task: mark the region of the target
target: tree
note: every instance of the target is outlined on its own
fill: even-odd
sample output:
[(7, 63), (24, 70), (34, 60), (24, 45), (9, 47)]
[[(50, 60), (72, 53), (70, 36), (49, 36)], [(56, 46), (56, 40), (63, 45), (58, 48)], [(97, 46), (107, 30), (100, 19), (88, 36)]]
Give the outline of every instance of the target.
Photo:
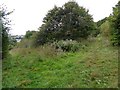
[(51, 9), (43, 20), (43, 25), (38, 29), (40, 30), (36, 38), (36, 43), (39, 44), (43, 44), (47, 42), (52, 42), (56, 40), (60, 40), (71, 39), (75, 40), (79, 38), (87, 38), (87, 37), (91, 32), (91, 31), (95, 29), (94, 23), (91, 15), (87, 13), (89, 11), (84, 8), (79, 6), (76, 2), (72, 1), (71, 1), (67, 3), (66, 3), (61, 7), (54, 6), (54, 8), (52, 10)]
[(9, 42), (8, 37), (8, 33), (10, 29), (9, 25), (11, 24), (9, 24), (10, 22), (7, 18), (6, 16), (12, 13), (13, 12), (7, 12), (6, 8), (3, 8), (1, 5), (0, 7), (0, 43), (1, 43), (0, 47), (2, 47), (2, 50), (0, 50), (0, 53), (2, 53), (2, 59), (6, 57), (8, 53), (8, 48)]
[(113, 9), (113, 13), (111, 17), (110, 15), (110, 19), (111, 25), (113, 28), (111, 30), (111, 40), (113, 45), (118, 45), (119, 47), (120, 43), (120, 0), (114, 8)]

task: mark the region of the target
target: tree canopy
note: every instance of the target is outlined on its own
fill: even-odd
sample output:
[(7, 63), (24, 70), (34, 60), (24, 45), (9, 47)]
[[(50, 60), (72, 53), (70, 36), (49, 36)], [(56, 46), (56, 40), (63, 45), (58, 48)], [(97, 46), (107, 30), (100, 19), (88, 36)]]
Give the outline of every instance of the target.
[(36, 41), (37, 44), (43, 44), (47, 42), (51, 42), (55, 40), (60, 40), (71, 39), (75, 40), (79, 38), (87, 38), (87, 37), (91, 32), (91, 31), (95, 29), (95, 28), (92, 16), (87, 12), (89, 11), (84, 8), (79, 6), (76, 2), (72, 1), (68, 1), (70, 2), (66, 3), (61, 7), (54, 6), (54, 8), (53, 9), (48, 11), (48, 14), (44, 17), (42, 26), (39, 29), (39, 33), (37, 34)]

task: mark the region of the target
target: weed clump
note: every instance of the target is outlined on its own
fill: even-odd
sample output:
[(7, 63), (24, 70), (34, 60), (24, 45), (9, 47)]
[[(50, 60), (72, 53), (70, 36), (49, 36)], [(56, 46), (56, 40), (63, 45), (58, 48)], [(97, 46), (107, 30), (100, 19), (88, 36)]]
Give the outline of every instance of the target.
[(60, 40), (60, 41), (52, 43), (52, 46), (56, 47), (54, 48), (56, 49), (61, 50), (65, 52), (75, 52), (79, 50), (80, 46), (80, 45), (77, 41), (73, 40)]

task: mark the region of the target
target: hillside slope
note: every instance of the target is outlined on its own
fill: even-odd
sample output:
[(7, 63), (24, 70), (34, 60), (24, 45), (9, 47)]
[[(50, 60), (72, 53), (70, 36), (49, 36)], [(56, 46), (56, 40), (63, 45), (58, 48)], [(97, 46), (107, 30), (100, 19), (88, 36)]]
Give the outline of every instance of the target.
[[(29, 48), (24, 50), (24, 54), (18, 55), (17, 56), (17, 52), (20, 52), (20, 48), (19, 50), (14, 50), (11, 52), (12, 56), (7, 60), (3, 61), (3, 83), (2, 83), (4, 88), (9, 87), (14, 87), (41, 88), (49, 88), (47, 87), (54, 88), (52, 87), (57, 88), (57, 87), (62, 88), (90, 88), (99, 87), (103, 88), (110, 87), (112, 88), (117, 87), (118, 83), (118, 49), (115, 47), (110, 46), (109, 40), (108, 40), (101, 36), (96, 37), (98, 38), (92, 38), (88, 43), (86, 47), (75, 53), (65, 53), (58, 56), (57, 57), (53, 56), (52, 58), (42, 57), (38, 54), (32, 51), (31, 52)], [(30, 52), (26, 54), (25, 52), (29, 51)]]

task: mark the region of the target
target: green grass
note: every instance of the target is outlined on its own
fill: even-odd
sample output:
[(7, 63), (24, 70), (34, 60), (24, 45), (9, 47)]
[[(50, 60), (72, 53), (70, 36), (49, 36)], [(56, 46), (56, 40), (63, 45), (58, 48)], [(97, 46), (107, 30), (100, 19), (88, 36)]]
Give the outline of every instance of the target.
[(113, 88), (118, 87), (118, 50), (116, 47), (112, 47), (107, 40), (106, 41), (104, 37), (99, 36), (92, 41), (87, 41), (88, 43), (87, 47), (86, 47), (75, 53), (70, 52), (68, 53), (58, 53), (53, 49), (52, 51), (50, 48), (46, 48), (46, 46), (44, 49), (40, 48), (34, 49), (29, 48), (25, 49), (25, 48), (16, 49), (10, 52), (12, 54), (11, 55), (8, 59), (3, 61), (3, 71), (2, 76), (3, 74), (3, 80), (2, 84), (4, 88), (12, 88), (16, 87), (31, 88)]

